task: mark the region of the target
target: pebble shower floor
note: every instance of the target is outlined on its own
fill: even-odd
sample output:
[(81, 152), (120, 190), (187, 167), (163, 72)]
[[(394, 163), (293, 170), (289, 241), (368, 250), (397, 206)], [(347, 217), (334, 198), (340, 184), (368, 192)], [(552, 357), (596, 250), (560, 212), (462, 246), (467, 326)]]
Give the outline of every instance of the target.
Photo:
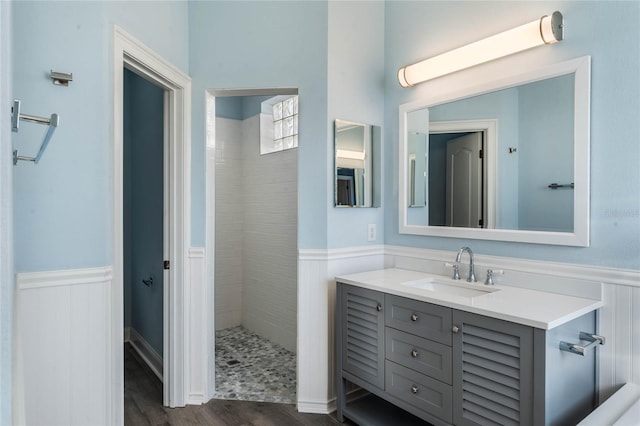
[(296, 404), (296, 358), (295, 354), (241, 327), (216, 331), (216, 387), (215, 398), (263, 402)]

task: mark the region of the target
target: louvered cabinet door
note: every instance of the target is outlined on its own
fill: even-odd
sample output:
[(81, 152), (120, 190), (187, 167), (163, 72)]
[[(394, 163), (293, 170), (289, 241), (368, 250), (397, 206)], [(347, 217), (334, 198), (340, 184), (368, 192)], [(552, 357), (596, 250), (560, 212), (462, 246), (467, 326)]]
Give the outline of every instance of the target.
[(533, 328), (479, 315), (454, 310), (453, 315), (454, 332), (453, 337), (453, 422), (456, 426), (477, 425), (531, 425), (533, 412)]
[(348, 285), (342, 285), (342, 370), (378, 387), (384, 389), (384, 314), (383, 307), (385, 294), (375, 291)]

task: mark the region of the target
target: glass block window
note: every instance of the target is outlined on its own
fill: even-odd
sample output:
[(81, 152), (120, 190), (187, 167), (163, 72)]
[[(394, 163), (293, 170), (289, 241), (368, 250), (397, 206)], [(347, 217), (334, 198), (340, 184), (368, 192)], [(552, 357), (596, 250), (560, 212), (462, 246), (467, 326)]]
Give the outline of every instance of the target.
[(268, 99), (262, 102), (261, 106), (260, 125), (260, 155), (296, 148), (298, 147), (298, 95), (279, 95)]
[(279, 151), (294, 148), (298, 146), (298, 96), (293, 96), (274, 104), (272, 108), (273, 112), (273, 129), (274, 151)]

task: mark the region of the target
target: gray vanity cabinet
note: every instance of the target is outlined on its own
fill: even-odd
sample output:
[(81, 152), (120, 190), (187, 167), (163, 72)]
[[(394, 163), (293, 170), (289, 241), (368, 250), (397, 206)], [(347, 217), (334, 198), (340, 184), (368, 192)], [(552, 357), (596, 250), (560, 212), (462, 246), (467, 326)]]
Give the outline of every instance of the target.
[(533, 328), (466, 312), (454, 310), (453, 315), (454, 330), (453, 337), (453, 363), (456, 367), (453, 373), (453, 424), (461, 426), (470, 426), (495, 424), (504, 425), (531, 425), (533, 420), (532, 414), (533, 404)]
[[(576, 424), (595, 407), (595, 353), (591, 352), (582, 357), (559, 350), (559, 341), (574, 341), (581, 331), (595, 332), (596, 312), (590, 312), (549, 331), (350, 285), (337, 283), (336, 342), (337, 414), (340, 421), (346, 417), (360, 425), (454, 425), (458, 426), (499, 425), (559, 425)], [(355, 391), (348, 400), (347, 391)]]
[(374, 291), (352, 286), (343, 286), (341, 294), (342, 306), (341, 320), (342, 326), (342, 344), (341, 359), (342, 369), (353, 381), (362, 380), (381, 389), (384, 388), (384, 315), (383, 309), (384, 301), (384, 293)]

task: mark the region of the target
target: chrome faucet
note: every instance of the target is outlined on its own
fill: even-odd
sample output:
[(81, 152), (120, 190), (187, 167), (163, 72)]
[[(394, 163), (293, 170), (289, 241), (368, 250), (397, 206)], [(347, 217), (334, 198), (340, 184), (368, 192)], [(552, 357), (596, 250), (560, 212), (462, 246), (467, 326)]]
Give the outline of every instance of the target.
[[(466, 251), (469, 255), (469, 273), (467, 279), (468, 282), (477, 282), (475, 275), (474, 267), (473, 252), (469, 247), (465, 246), (460, 249), (456, 257), (455, 265), (458, 266), (461, 259), (462, 254)], [(460, 279), (459, 274), (457, 274), (457, 278), (454, 275), (454, 279), (459, 279)], [(457, 270), (457, 266), (455, 269)]]

